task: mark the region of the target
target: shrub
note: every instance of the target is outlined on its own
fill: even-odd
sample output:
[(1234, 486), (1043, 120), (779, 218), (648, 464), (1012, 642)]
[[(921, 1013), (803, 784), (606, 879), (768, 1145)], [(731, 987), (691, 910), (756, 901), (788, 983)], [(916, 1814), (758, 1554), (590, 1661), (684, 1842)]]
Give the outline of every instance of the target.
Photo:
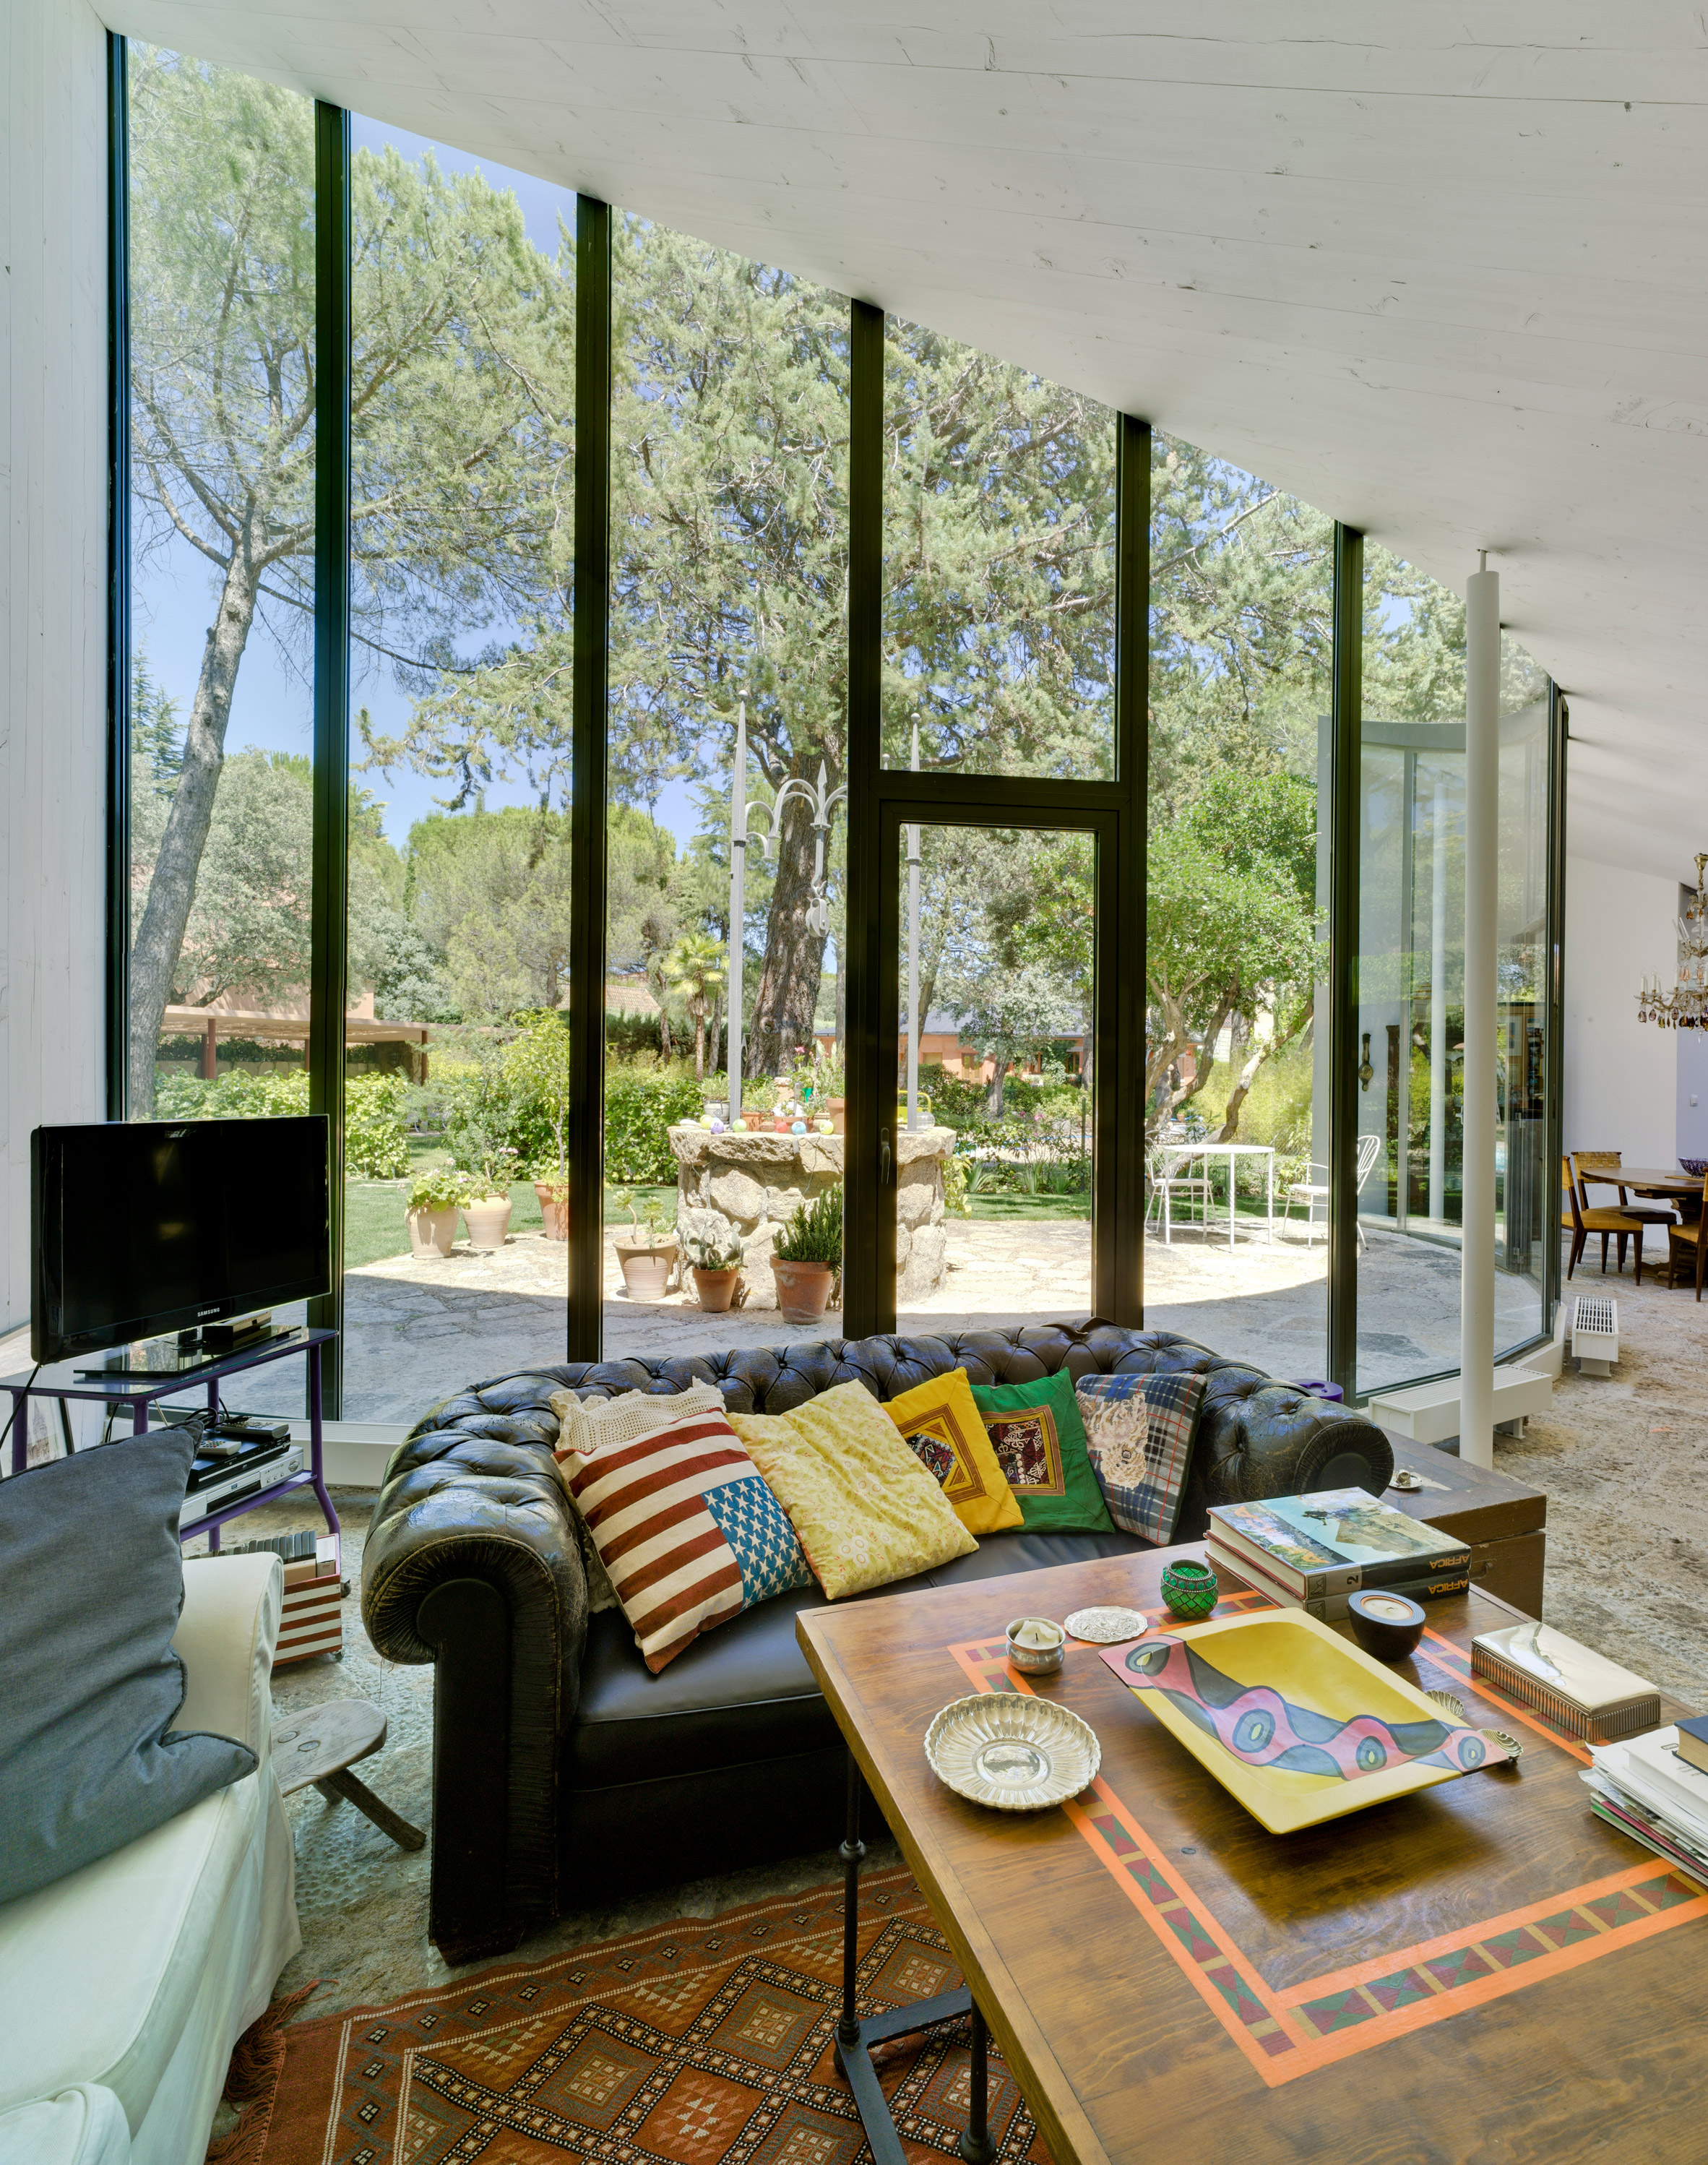
[(647, 1185), (669, 1184), (676, 1179), (677, 1166), (666, 1132), (671, 1125), (701, 1114), (703, 1095), (689, 1062), (653, 1067), (614, 1062), (607, 1067), (604, 1139), (607, 1176), (611, 1181)]
[(156, 1082), (155, 1118), (164, 1120), (234, 1118), (258, 1119), (307, 1114), (309, 1109), (308, 1077), (302, 1069), (263, 1076), (234, 1070), (210, 1081), (196, 1077), (167, 1076)]
[(409, 1188), (407, 1207), (411, 1212), (420, 1210), (441, 1210), (455, 1207), (466, 1198), (469, 1185), (469, 1176), (449, 1167), (430, 1169), (414, 1178)]
[(773, 1249), (775, 1260), (786, 1262), (822, 1263), (835, 1267), (840, 1264), (843, 1242), (843, 1190), (840, 1184), (826, 1191), (812, 1201), (798, 1205)]
[(397, 1179), (408, 1173), (410, 1164), (407, 1119), (407, 1079), (396, 1072), (347, 1080), (345, 1086), (345, 1160), (347, 1173), (376, 1179)]

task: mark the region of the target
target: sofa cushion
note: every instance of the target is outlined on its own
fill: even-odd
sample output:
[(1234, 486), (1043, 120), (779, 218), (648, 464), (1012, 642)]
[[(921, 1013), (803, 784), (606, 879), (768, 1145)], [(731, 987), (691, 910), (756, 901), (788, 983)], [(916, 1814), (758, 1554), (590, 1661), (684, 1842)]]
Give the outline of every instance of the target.
[(859, 1384), (851, 1383), (834, 1388), (783, 1416), (731, 1415), (765, 1480), (788, 1513), (813, 1572), (832, 1600), (896, 1583), (976, 1546), (933, 1477), (917, 1459), (888, 1417)]
[(591, 1424), (560, 1465), (575, 1507), (585, 1520), (648, 1668), (660, 1672), (701, 1635), (805, 1582), (807, 1569), (794, 1529), (723, 1412), (698, 1405), (673, 1419), (670, 1399), (656, 1400), (651, 1427), (606, 1439)]
[(1064, 1371), (1026, 1383), (971, 1388), (998, 1462), (1021, 1508), (1027, 1531), (1112, 1531), (1112, 1526), (1087, 1452), (1085, 1435), (1073, 1379)]
[(1024, 1515), (994, 1452), (964, 1372), (953, 1369), (886, 1402), (886, 1411), (917, 1458), (938, 1483), (960, 1522), (975, 1536), (1020, 1527)]
[(1190, 1372), (1169, 1375), (1101, 1375), (1080, 1378), (1075, 1390), (1085, 1425), (1087, 1451), (1112, 1519), (1117, 1527), (1160, 1546), (1172, 1542), (1180, 1512), (1204, 1393), (1204, 1378)]
[(174, 1730), (185, 1696), (185, 1667), (171, 1645), (184, 1599), (184, 1573), (176, 1532), (194, 1446), (190, 1430), (173, 1427), (123, 1440), (29, 1469), (0, 1484), (0, 1674), (6, 1678), (4, 1725), (0, 1727), (0, 1903), (26, 1895), (132, 1842), (256, 1767), (257, 1752), (225, 1736)]
[[(795, 1620), (801, 1609), (824, 1605), (824, 1596), (815, 1588), (787, 1594), (745, 1615), (696, 1644), (658, 1677), (649, 1677), (618, 1616), (607, 1613), (589, 1620), (578, 1724), (566, 1742), (565, 1772), (570, 1786), (601, 1787), (675, 1778), (836, 1746), (839, 1734), (795, 1636)], [(1016, 1534), (991, 1536), (975, 1550), (911, 1579), (854, 1598), (881, 1599), (892, 1593), (1042, 1569), (1106, 1556), (1142, 1552), (1147, 1545), (1122, 1533)], [(944, 1702), (957, 1695), (957, 1674), (945, 1662)]]

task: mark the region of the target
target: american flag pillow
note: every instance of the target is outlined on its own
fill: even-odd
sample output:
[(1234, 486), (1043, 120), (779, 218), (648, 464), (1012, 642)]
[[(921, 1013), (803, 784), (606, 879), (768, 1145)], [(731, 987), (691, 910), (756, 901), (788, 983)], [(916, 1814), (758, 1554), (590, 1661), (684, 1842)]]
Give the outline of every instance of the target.
[(656, 1673), (706, 1630), (789, 1588), (812, 1585), (812, 1578), (791, 1522), (721, 1410), (672, 1411), (672, 1401), (662, 1398), (655, 1425), (562, 1456), (559, 1468), (595, 1544), (649, 1670)]

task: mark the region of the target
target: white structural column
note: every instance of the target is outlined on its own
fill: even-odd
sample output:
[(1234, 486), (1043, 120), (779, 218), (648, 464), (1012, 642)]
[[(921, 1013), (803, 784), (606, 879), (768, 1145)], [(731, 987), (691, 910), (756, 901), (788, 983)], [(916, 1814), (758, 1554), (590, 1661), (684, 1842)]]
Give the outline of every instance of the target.
[(730, 938), (728, 978), (728, 1119), (731, 1126), (743, 1116), (743, 986), (745, 850), (747, 844), (745, 717), (744, 699), (738, 704), (732, 789)]
[(1467, 583), (1467, 689), (1465, 785), (1465, 904), (1460, 1411), (1460, 1457), (1465, 1462), (1486, 1467), (1493, 1464), (1494, 1302), (1496, 1092), (1496, 963), (1500, 670), (1499, 576), (1488, 569), (1482, 567)]
[(1438, 774), (1434, 787), (1432, 804), (1432, 966), (1430, 1014), (1430, 1093), (1429, 1219), (1437, 1229), (1445, 1222), (1445, 1154), (1448, 1061), (1447, 1039), (1447, 895), (1448, 791), (1445, 777)]

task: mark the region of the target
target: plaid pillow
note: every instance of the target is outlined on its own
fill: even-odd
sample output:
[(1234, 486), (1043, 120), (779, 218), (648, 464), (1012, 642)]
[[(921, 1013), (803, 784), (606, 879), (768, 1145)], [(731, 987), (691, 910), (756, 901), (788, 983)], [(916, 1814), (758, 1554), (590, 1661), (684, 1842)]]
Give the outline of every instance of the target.
[(1172, 1541), (1179, 1518), (1206, 1380), (1196, 1372), (1164, 1374), (1094, 1374), (1080, 1378), (1076, 1387), (1085, 1430), (1087, 1451), (1111, 1517), (1117, 1527), (1163, 1546)]

